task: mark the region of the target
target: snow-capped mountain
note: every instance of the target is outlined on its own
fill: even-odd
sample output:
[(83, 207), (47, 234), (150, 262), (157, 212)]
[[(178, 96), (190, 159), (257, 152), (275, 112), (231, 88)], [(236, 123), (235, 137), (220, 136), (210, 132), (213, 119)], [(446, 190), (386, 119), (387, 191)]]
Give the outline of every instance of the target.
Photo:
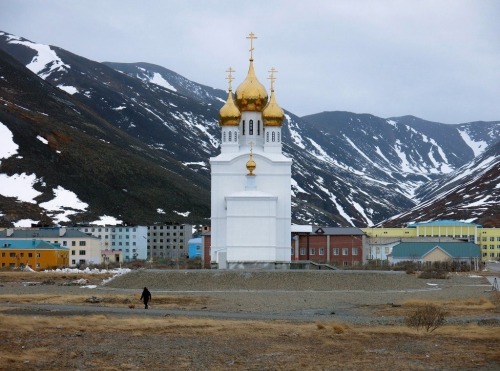
[(435, 182), (425, 184), (417, 190), (421, 201), (419, 205), (406, 212), (395, 216), (382, 224), (389, 226), (398, 226), (404, 223), (416, 221), (423, 221), (439, 219), (451, 219), (475, 221), (486, 226), (500, 226), (500, 141), (488, 147), (486, 151), (480, 154), (470, 162), (455, 171), (445, 175)]
[[(326, 112), (299, 118), (287, 110), (283, 132), (284, 152), (294, 160), (292, 185), (293, 221), (328, 225), (359, 226), (373, 225), (413, 207), (419, 202), (424, 185), (437, 180), (473, 160), (499, 139), (500, 122), (447, 125), (425, 121), (411, 116), (385, 119), (369, 115), (344, 112)], [(174, 160), (167, 169), (178, 174), (200, 191), (202, 207), (193, 208), (190, 219), (209, 218), (209, 158), (217, 154), (219, 143), (218, 111), (227, 97), (227, 92), (193, 82), (165, 68), (146, 63), (97, 63), (56, 47), (38, 44), (0, 31), (0, 47), (48, 83), (71, 95), (62, 100), (86, 108), (86, 113), (94, 115), (95, 129), (107, 136), (127, 135), (148, 149), (148, 155), (155, 162), (157, 156)], [(187, 211), (173, 201), (170, 209)], [(193, 196), (182, 195), (183, 189), (176, 189), (179, 198)], [(146, 219), (136, 218), (130, 222), (141, 223)], [(78, 193), (74, 192), (84, 201), (93, 204)], [(5, 212), (0, 201), (0, 213)], [(128, 180), (122, 179), (124, 189)], [(92, 188), (84, 193), (93, 193)]]

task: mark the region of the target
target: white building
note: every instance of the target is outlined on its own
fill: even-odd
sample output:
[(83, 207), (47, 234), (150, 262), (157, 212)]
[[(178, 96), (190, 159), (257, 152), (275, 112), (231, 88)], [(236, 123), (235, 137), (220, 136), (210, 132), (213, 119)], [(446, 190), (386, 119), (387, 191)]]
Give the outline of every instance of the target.
[(277, 104), (274, 92), (274, 69), (270, 70), (271, 94), (269, 98), (265, 88), (256, 78), (253, 63), (253, 43), (254, 35), (250, 34), (251, 45), (249, 70), (245, 80), (239, 85), (233, 98), (231, 83), (233, 69), (228, 69), (229, 91), (227, 102), (220, 110), (221, 140), (221, 153), (216, 157), (210, 159), (212, 183), (211, 198), (211, 261), (221, 268), (243, 268), (247, 267), (268, 268), (288, 268), (291, 258), (290, 250), (291, 222), (291, 168), (292, 160), (282, 154), (282, 135), (281, 130), (285, 112)]
[(112, 226), (90, 226), (78, 228), (83, 232), (101, 239), (102, 243), (102, 249), (111, 251), (115, 250), (120, 251), (123, 261), (140, 260), (147, 260), (147, 226)]

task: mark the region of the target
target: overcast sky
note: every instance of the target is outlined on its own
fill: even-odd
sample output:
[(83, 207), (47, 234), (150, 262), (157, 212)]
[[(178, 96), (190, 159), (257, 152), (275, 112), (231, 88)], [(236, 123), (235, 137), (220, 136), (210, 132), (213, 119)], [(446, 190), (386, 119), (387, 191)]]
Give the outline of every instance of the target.
[(227, 88), (225, 70), (230, 66), (235, 70), (233, 86), (237, 87), (247, 74), (250, 44), (246, 37), (252, 31), (259, 38), (254, 41), (254, 61), (258, 79), (269, 88), (268, 71), (272, 66), (277, 69), (275, 88), (278, 104), (299, 116), (326, 111), (349, 111), (357, 113), (369, 113), (382, 117), (414, 115), (427, 120), (448, 123), (500, 120), (500, 1), (490, 0), (262, 0), (243, 1), (189, 0), (0, 0), (0, 29), (36, 42), (58, 46), (92, 60), (122, 62), (149, 62), (163, 66), (199, 83), (223, 89)]

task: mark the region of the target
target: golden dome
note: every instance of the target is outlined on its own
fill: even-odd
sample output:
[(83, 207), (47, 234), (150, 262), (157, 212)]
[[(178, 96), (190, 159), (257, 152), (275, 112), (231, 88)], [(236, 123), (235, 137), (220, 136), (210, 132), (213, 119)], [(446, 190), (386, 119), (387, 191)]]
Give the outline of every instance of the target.
[(262, 112), (268, 101), (268, 95), (264, 86), (258, 81), (254, 71), (253, 63), (253, 59), (250, 59), (250, 64), (247, 76), (243, 82), (238, 87), (236, 91), (236, 103), (240, 111), (255, 111)]
[(219, 121), (221, 126), (238, 126), (241, 117), (241, 113), (235, 103), (233, 99), (233, 94), (231, 89), (229, 89), (228, 97), (226, 102), (219, 112)]
[(262, 114), (264, 126), (274, 126), (281, 127), (283, 122), (284, 116), (284, 112), (281, 108), (277, 103), (275, 97), (274, 90), (271, 90), (271, 94), (270, 101), (264, 109)]
[(250, 154), (250, 159), (247, 161), (246, 166), (246, 167), (249, 172), (247, 175), (254, 176), (253, 171), (254, 171), (256, 167), (256, 163), (253, 159), (252, 151)]

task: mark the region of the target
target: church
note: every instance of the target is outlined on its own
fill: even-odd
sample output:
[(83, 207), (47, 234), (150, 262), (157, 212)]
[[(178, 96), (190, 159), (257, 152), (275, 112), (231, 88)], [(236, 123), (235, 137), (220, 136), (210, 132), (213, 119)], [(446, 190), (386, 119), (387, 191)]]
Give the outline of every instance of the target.
[(253, 49), (254, 34), (250, 32), (250, 54), (248, 74), (233, 94), (232, 87), (233, 71), (230, 67), (228, 71), (229, 91), (227, 101), (220, 111), (221, 143), (221, 151), (219, 155), (210, 159), (211, 169), (211, 262), (220, 269), (289, 269), (291, 258), (291, 170), (292, 160), (282, 154), (282, 128), (284, 113), (278, 104), (275, 96), (274, 85), (276, 71), (273, 67), (270, 71), (270, 95), (257, 78), (254, 69)]

